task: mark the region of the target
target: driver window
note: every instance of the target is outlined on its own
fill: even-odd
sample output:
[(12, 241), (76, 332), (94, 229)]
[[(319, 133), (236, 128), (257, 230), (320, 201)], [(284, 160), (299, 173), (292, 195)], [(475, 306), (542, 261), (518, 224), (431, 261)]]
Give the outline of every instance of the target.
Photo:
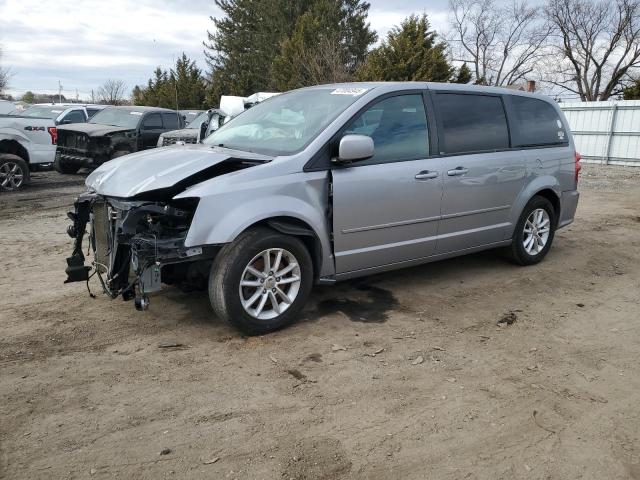
[(391, 97), (384, 99), (372, 106), (356, 118), (347, 128), (344, 134), (356, 134), (370, 136), (374, 142), (375, 153), (373, 157), (357, 164), (389, 162), (408, 160), (421, 159), (429, 156), (428, 136), (426, 114), (421, 93)]

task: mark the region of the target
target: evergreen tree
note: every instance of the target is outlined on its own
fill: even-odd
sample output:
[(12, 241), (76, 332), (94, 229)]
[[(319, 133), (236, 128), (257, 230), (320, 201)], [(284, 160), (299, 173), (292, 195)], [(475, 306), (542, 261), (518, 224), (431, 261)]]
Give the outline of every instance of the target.
[[(361, 0), (216, 0), (216, 5), (225, 13), (223, 18), (211, 18), (215, 26), (215, 33), (208, 32), (205, 54), (211, 71), (209, 101), (216, 105), (221, 94), (241, 95), (246, 96), (258, 91), (279, 89), (286, 84), (300, 85), (305, 83), (283, 82), (287, 69), (293, 66), (294, 56), (302, 47), (307, 56), (313, 56), (320, 39), (311, 40), (310, 35), (323, 33), (324, 45), (335, 45), (347, 71), (352, 72), (364, 57), (368, 47), (376, 38), (366, 21), (369, 4)], [(298, 71), (292, 71), (296, 78), (305, 77)], [(314, 52), (307, 49), (313, 42)], [(277, 79), (272, 81), (270, 74), (276, 75)]]
[(633, 84), (623, 90), (623, 100), (640, 100), (640, 78), (636, 78)]
[(394, 27), (379, 47), (371, 51), (366, 61), (358, 73), (358, 79), (365, 81), (429, 81), (446, 82), (451, 80), (454, 73), (454, 69), (447, 60), (445, 43), (438, 41), (437, 32), (429, 30), (430, 26), (426, 15), (419, 16), (411, 15), (403, 21), (399, 27)]
[(176, 62), (175, 67), (169, 71), (163, 70), (158, 66), (154, 72), (153, 78), (149, 79), (145, 88), (135, 86), (132, 93), (133, 104), (138, 105), (156, 106), (176, 109), (176, 103), (179, 109), (195, 108), (194, 109), (206, 108), (206, 86), (201, 71), (196, 65), (195, 61), (191, 61), (184, 53)]
[(271, 69), (272, 86), (279, 91), (316, 84), (351, 80), (357, 68), (365, 58), (368, 46), (376, 40), (375, 33), (369, 30), (369, 25), (366, 21), (366, 16), (369, 6), (355, 1), (317, 0), (308, 11), (299, 17), (291, 35), (282, 45), (281, 53), (274, 59)]
[(470, 83), (472, 79), (472, 74), (465, 61), (458, 70), (454, 80), (455, 83), (466, 84)]

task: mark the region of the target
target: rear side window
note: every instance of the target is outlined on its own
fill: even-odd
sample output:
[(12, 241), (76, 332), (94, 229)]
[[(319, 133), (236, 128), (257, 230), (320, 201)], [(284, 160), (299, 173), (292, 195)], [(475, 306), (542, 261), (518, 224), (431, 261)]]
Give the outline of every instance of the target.
[(427, 158), (429, 154), (428, 138), (426, 114), (422, 94), (409, 94), (386, 98), (375, 104), (360, 115), (348, 126), (344, 134), (357, 134), (370, 136), (374, 142), (375, 153), (372, 158), (357, 164), (389, 162)]
[(143, 123), (143, 129), (162, 129), (163, 127), (162, 121), (161, 117), (159, 113), (153, 113), (146, 116)]
[(164, 128), (172, 130), (179, 129), (180, 127), (180, 123), (178, 118), (178, 114), (174, 113), (163, 113), (162, 116), (163, 118)]
[(511, 100), (512, 110), (515, 117), (517, 132), (515, 136), (515, 146), (538, 146), (558, 144), (567, 144), (568, 141), (564, 127), (556, 110), (549, 104), (542, 100), (512, 95)]
[(442, 122), (441, 141), (440, 149), (442, 154), (453, 154), (457, 153), (491, 151), (509, 148), (509, 133), (504, 108), (500, 97), (483, 95), (438, 93), (435, 97), (436, 105)]

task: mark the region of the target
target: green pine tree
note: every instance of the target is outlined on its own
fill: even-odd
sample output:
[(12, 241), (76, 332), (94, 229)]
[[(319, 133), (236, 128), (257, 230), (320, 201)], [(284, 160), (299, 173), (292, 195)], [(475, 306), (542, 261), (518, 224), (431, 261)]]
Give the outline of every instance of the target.
[[(367, 49), (376, 38), (366, 22), (369, 4), (361, 0), (215, 0), (216, 5), (223, 11), (224, 17), (212, 19), (216, 28), (214, 32), (208, 32), (208, 39), (205, 43), (205, 53), (210, 70), (211, 86), (208, 97), (210, 103), (214, 105), (218, 103), (220, 95), (225, 94), (246, 96), (258, 91), (280, 90), (283, 85), (283, 70), (292, 66), (292, 57), (302, 44), (305, 49), (309, 45), (311, 32), (332, 31), (324, 37), (324, 45), (338, 45), (347, 71), (352, 72), (364, 57)], [(320, 22), (318, 16), (327, 15)], [(291, 72), (299, 78), (299, 72)], [(272, 79), (271, 74), (276, 75), (277, 79)], [(301, 19), (309, 11), (309, 15)]]
[(352, 80), (358, 66), (364, 61), (368, 47), (376, 40), (376, 35), (370, 29), (366, 19), (369, 5), (356, 0), (316, 0), (308, 11), (299, 17), (291, 35), (282, 45), (281, 53), (276, 56), (271, 67), (272, 88), (281, 91), (316, 84), (346, 81)]
[(189, 109), (201, 109), (206, 108), (206, 85), (201, 71), (193, 60), (192, 62), (184, 53), (176, 62), (175, 67), (167, 71), (157, 67), (152, 78), (148, 80), (146, 87), (135, 86), (132, 93), (132, 97), (134, 105), (144, 105), (170, 108)]
[(371, 51), (366, 61), (358, 72), (358, 79), (365, 81), (429, 81), (446, 82), (451, 80), (454, 70), (446, 57), (446, 43), (438, 41), (436, 32), (430, 30), (430, 25), (426, 15), (419, 16), (411, 15), (403, 21), (399, 27), (395, 27), (388, 33), (386, 38), (379, 47)]
[(453, 82), (463, 84), (467, 84), (471, 82), (472, 78), (472, 74), (466, 63), (463, 63), (458, 70)]
[(633, 84), (623, 90), (623, 100), (640, 100), (640, 77), (635, 79)]

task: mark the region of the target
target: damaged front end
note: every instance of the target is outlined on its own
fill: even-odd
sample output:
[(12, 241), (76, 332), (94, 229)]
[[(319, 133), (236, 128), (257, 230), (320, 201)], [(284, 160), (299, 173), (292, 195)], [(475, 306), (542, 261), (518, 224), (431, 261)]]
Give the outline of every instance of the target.
[[(201, 265), (214, 257), (217, 250), (216, 246), (196, 247), (185, 247), (185, 240), (199, 200), (188, 198), (164, 202), (114, 198), (87, 192), (76, 199), (74, 211), (67, 214), (74, 223), (66, 230), (75, 241), (71, 257), (67, 258), (67, 279), (65, 283), (83, 281), (89, 286), (89, 279), (96, 275), (104, 292), (113, 299), (121, 295), (124, 300), (135, 299), (135, 307), (140, 310), (147, 309), (149, 302), (148, 294), (161, 289), (161, 282), (170, 283), (206, 276)], [(87, 255), (93, 258), (88, 266), (83, 251), (83, 240), (87, 233), (88, 237)]]

